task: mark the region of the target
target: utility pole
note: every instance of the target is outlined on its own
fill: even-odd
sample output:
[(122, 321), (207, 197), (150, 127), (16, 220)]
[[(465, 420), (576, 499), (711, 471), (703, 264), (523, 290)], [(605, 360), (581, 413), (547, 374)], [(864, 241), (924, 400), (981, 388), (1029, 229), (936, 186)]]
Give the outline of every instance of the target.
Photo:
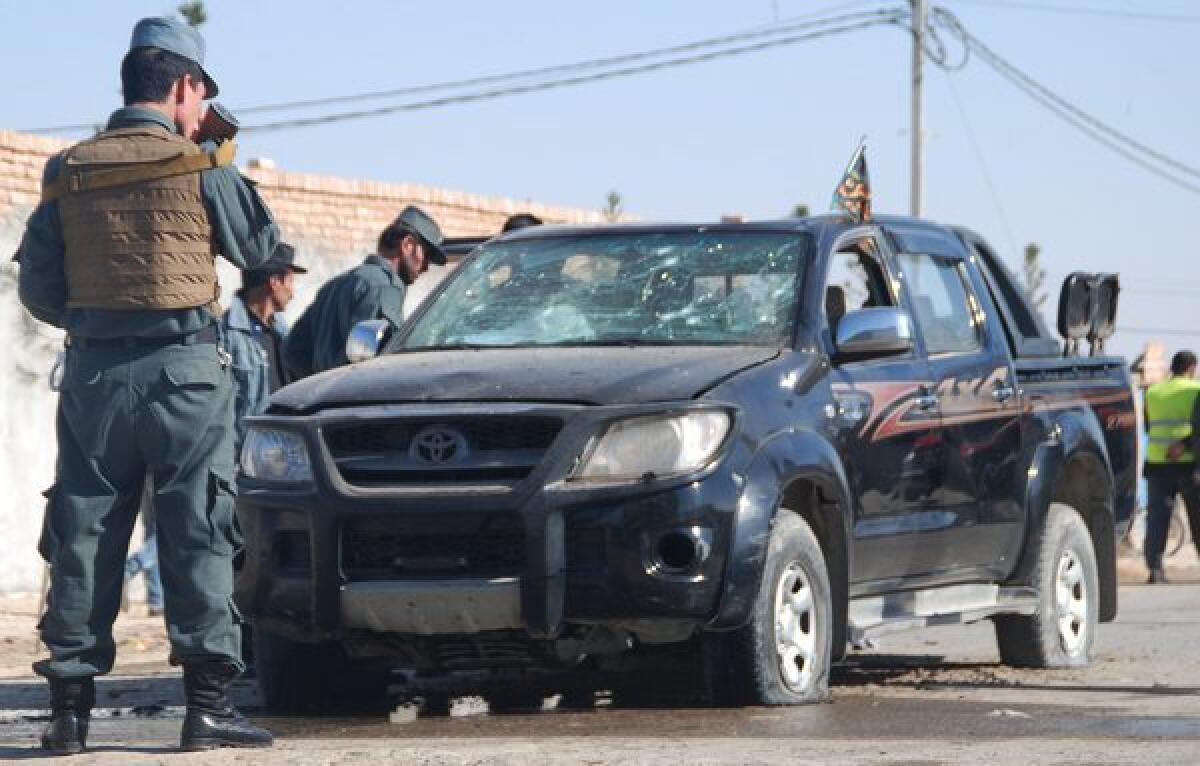
[(912, 62), (911, 124), (910, 128), (911, 146), (911, 175), (910, 214), (915, 217), (921, 216), (923, 161), (922, 157), (923, 141), (922, 115), (923, 61), (923, 47), (927, 14), (927, 0), (909, 0), (912, 7), (912, 25), (913, 39)]

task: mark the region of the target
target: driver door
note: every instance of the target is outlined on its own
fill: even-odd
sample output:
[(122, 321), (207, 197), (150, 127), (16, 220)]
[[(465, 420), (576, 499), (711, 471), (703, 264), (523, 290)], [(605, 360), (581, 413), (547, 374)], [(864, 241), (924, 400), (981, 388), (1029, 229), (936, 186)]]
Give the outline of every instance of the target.
[(824, 331), (833, 364), (830, 378), (837, 413), (833, 420), (835, 442), (842, 457), (854, 502), (853, 550), (851, 579), (854, 584), (879, 583), (926, 572), (933, 563), (921, 533), (929, 528), (942, 469), (940, 419), (928, 365), (920, 347), (905, 354), (867, 359), (840, 360), (834, 346), (838, 321), (847, 314), (863, 308), (898, 307), (898, 286), (883, 255), (882, 241), (874, 229), (844, 237), (830, 255), (825, 282)]

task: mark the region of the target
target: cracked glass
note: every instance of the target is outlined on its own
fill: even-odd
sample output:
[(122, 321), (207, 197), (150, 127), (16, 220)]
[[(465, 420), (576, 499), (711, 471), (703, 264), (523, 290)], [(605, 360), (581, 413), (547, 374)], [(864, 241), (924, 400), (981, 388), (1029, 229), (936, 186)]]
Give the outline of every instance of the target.
[(810, 239), (806, 233), (706, 231), (664, 233), (620, 233), (580, 236), (544, 237), (486, 244), (451, 277), (451, 282), (418, 317), (400, 346), (404, 349), (594, 345), (784, 345), (791, 339), (800, 265), (809, 253)]

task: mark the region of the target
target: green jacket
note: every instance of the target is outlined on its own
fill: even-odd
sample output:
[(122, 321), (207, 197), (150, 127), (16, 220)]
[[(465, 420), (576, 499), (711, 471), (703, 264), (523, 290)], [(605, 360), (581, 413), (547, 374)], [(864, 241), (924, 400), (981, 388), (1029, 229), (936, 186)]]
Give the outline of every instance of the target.
[(360, 265), (335, 277), (321, 287), (313, 301), (292, 327), (285, 344), (285, 363), (291, 378), (297, 379), (347, 364), (345, 345), (350, 332), (358, 322), (374, 319), (386, 319), (396, 328), (402, 324), (405, 286), (400, 277), (382, 257), (371, 255)]
[[(218, 320), (207, 308), (156, 310), (67, 309), (67, 285), (64, 263), (65, 250), (57, 201), (38, 205), (29, 220), (16, 257), (20, 265), (18, 289), (21, 302), (36, 319), (66, 330), (71, 336), (97, 338), (190, 334)], [(232, 165), (201, 171), (201, 193), (208, 211), (214, 239), (221, 255), (239, 269), (253, 268), (266, 262), (279, 239), (279, 231), (271, 214), (252, 185)], [(173, 132), (177, 129), (164, 115), (151, 109), (128, 107), (117, 110), (110, 118), (106, 129), (113, 129), (157, 124)], [(45, 180), (57, 179), (61, 158), (56, 156), (46, 163)]]

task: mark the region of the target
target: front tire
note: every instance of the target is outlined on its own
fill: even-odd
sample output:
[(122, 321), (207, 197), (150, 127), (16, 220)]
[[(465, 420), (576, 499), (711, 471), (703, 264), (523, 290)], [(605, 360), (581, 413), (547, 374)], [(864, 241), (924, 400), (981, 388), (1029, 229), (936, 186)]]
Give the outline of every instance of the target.
[(998, 648), (1003, 664), (1019, 667), (1074, 667), (1088, 664), (1097, 628), (1099, 599), (1098, 571), (1093, 544), (1086, 524), (1074, 508), (1055, 502), (1049, 507), (1031, 583), (1039, 592), (1039, 607), (1034, 615), (1005, 615), (994, 618)]
[(759, 593), (750, 622), (731, 633), (706, 635), (705, 660), (715, 701), (719, 704), (780, 705), (810, 704), (827, 700), (831, 655), (833, 611), (827, 566), (820, 545), (807, 522), (795, 512), (782, 508), (777, 513), (770, 540)]

